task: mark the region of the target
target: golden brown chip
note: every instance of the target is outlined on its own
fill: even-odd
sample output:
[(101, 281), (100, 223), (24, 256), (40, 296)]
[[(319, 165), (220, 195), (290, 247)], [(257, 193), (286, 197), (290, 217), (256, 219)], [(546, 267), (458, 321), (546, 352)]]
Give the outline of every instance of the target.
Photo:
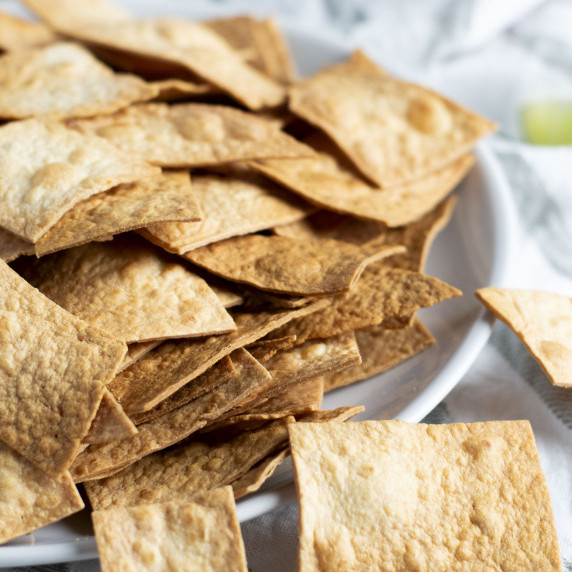
[(355, 52), (350, 59), (322, 70), (317, 75), (298, 84), (290, 90), (290, 110), (326, 132), (348, 156), (364, 175), (382, 187), (401, 185), (443, 167), (468, 152), (478, 139), (492, 132), (495, 128), (494, 124), (422, 86), (405, 82), (389, 76), (383, 72), (361, 52)]
[(205, 339), (166, 342), (155, 349), (120, 374), (110, 383), (109, 388), (127, 412), (131, 414), (149, 410), (204, 372), (226, 355), (239, 348), (264, 336), (269, 332), (298, 316), (302, 316), (326, 306), (328, 301), (321, 301), (297, 310), (278, 310), (234, 313), (237, 330), (230, 334), (213, 336)]
[(561, 570), (561, 565), (549, 494), (539, 460), (530, 424), (526, 421), (516, 421), (443, 425), (408, 424), (400, 421), (370, 421), (359, 423), (296, 423), (288, 426), (300, 503), (299, 571), (376, 569), (391, 570), (461, 570), (467, 569)]
[(294, 64), (290, 55), (286, 40), (272, 19), (258, 20), (249, 16), (237, 16), (206, 21), (204, 25), (223, 37), (233, 48), (242, 52), (249, 63), (257, 69), (281, 83), (287, 84), (292, 82), (295, 76)]
[(132, 413), (130, 417), (136, 425), (150, 421), (168, 413), (186, 404), (200, 396), (212, 390), (217, 386), (233, 377), (239, 375), (246, 362), (245, 354), (241, 353), (234, 356), (237, 361), (236, 368), (230, 356), (225, 356), (203, 373), (195, 378), (192, 382), (184, 385), (178, 390), (149, 410), (138, 413)]
[(34, 254), (35, 249), (34, 244), (0, 227), (0, 260), (6, 262), (10, 262), (21, 256)]
[(0, 117), (4, 119), (16, 119), (42, 115), (58, 119), (73, 117), (89, 117), (94, 115), (112, 113), (133, 103), (154, 98), (158, 92), (157, 88), (134, 76), (116, 73), (100, 62), (88, 51), (79, 45), (67, 42), (58, 42), (44, 47), (21, 50), (6, 55), (0, 59)]
[(84, 504), (68, 472), (56, 478), (50, 476), (3, 443), (0, 443), (0, 545), (12, 539), (59, 520), (82, 509)]
[(125, 235), (103, 243), (91, 243), (34, 260), (16, 261), (15, 267), (30, 283), (55, 302), (92, 324), (127, 342), (136, 342), (162, 338), (193, 337), (232, 331), (236, 328), (232, 319), (205, 281), (171, 258), (138, 237)]
[(532, 355), (538, 362), (554, 385), (565, 387), (572, 387), (572, 376), (570, 372), (570, 366), (572, 358), (572, 299), (555, 293), (540, 291), (505, 289), (489, 287), (477, 290), (476, 295), (479, 300), (500, 319), (505, 322), (524, 343)]
[(312, 206), (261, 177), (246, 175), (231, 177), (210, 175), (193, 177), (193, 191), (201, 207), (203, 214), (203, 221), (192, 223), (159, 223), (151, 225), (142, 232), (146, 238), (168, 250), (180, 254), (204, 245), (234, 236), (247, 234), (270, 228), (275, 225), (299, 220), (314, 210)]
[(264, 459), (276, 451), (282, 451), (288, 442), (288, 433), (287, 424), (295, 420), (291, 417), (271, 422), (258, 429), (216, 440), (216, 435), (202, 435), (170, 449), (146, 457), (114, 475), (106, 478), (85, 483), (85, 488), (92, 506), (96, 510), (112, 507), (133, 506), (142, 504), (164, 502), (168, 500), (186, 500), (199, 493), (232, 483), (242, 476)]
[(252, 114), (225, 106), (191, 103), (169, 106), (159, 103), (147, 104), (138, 104), (114, 114), (87, 119), (68, 120), (68, 125), (85, 134), (97, 135), (122, 150), (136, 154), (152, 163), (165, 167), (190, 167), (216, 165), (251, 159), (274, 157), (300, 157), (312, 155), (312, 150), (281, 131), (276, 125)]
[(361, 406), (346, 406), (337, 408), (333, 410), (321, 410), (304, 413), (296, 416), (298, 421), (302, 422), (323, 423), (328, 423), (334, 421), (342, 422), (352, 418), (356, 415), (365, 411), (365, 407), (360, 405)]
[(249, 165), (314, 204), (320, 207), (367, 220), (377, 221), (392, 226), (404, 225), (416, 220), (432, 209), (437, 204), (457, 185), (474, 163), (473, 157), (465, 155), (433, 171), (422, 178), (399, 185), (381, 189), (370, 186), (342, 166), (331, 154), (331, 149), (326, 152), (322, 150), (315, 158), (271, 159), (251, 161)]
[(95, 195), (77, 204), (71, 209), (35, 243), (35, 253), (39, 256), (97, 240), (110, 240), (114, 235), (146, 226), (153, 223), (168, 221), (198, 221), (201, 217), (200, 208), (193, 194), (188, 172), (169, 171), (132, 183), (120, 185), (109, 191)]
[(388, 265), (419, 272), (423, 272), (430, 247), (437, 234), (447, 225), (451, 217), (456, 201), (456, 197), (450, 197), (444, 201), (420, 219), (405, 226), (388, 229), (385, 235), (385, 244), (404, 245), (407, 250), (403, 253), (394, 255), (386, 261)]
[(189, 98), (193, 96), (200, 96), (221, 92), (216, 88), (206, 83), (196, 83), (191, 81), (174, 78), (151, 81), (152, 86), (158, 90), (158, 94), (155, 99), (159, 101), (175, 101)]
[(105, 390), (105, 385), (124, 358), (127, 346), (70, 314), (52, 302), (27, 283), (4, 263), (0, 261), (0, 403), (0, 439), (49, 474), (59, 476), (68, 469), (89, 429)]
[(242, 348), (235, 352), (246, 357), (241, 364), (242, 369), (237, 376), (217, 385), (214, 389), (202, 395), (185, 405), (160, 417), (138, 426), (138, 433), (132, 437), (111, 443), (91, 446), (77, 456), (71, 468), (72, 475), (76, 481), (96, 479), (111, 475), (145, 456), (175, 444), (203, 427), (209, 422), (220, 416), (256, 391), (268, 381), (269, 373)]
[(412, 357), (435, 342), (433, 337), (419, 321), (415, 321), (414, 325), (399, 329), (387, 329), (382, 325), (375, 326), (355, 332), (356, 339), (361, 357), (362, 363), (342, 371), (323, 375), (324, 391), (329, 391), (335, 388), (347, 385), (385, 371)]
[(247, 494), (257, 491), (262, 485), (274, 472), (277, 468), (289, 454), (289, 449), (284, 450), (270, 455), (261, 461), (241, 477), (231, 483), (235, 499), (241, 498)]
[(102, 572), (115, 572), (131, 570), (192, 570), (213, 571), (234, 570), (238, 572), (247, 572), (245, 552), (237, 516), (232, 488), (225, 487), (203, 493), (187, 502), (172, 502), (127, 508), (115, 508), (94, 512), (92, 516), (99, 553)]
[(127, 368), (160, 344), (163, 340), (151, 340), (153, 341), (133, 343), (128, 345), (127, 353), (117, 373)]
[(0, 226), (34, 243), (68, 210), (81, 200), (122, 183), (134, 181), (158, 173), (157, 168), (149, 165), (134, 156), (121, 152), (99, 138), (73, 131), (52, 120), (29, 119), (10, 123), (0, 127), (0, 169), (2, 176), (0, 187)]
[(83, 444), (99, 444), (119, 440), (136, 434), (137, 430), (134, 424), (124, 412), (109, 390), (106, 390), (103, 396), (98, 409), (87, 434), (82, 441)]
[(288, 237), (255, 235), (251, 235), (229, 239), (197, 249), (183, 255), (190, 261), (223, 278), (273, 292), (308, 296), (335, 293), (349, 290), (356, 283), (367, 264), (396, 253), (397, 246), (388, 246), (381, 245), (372, 252), (354, 245), (335, 240), (302, 241)]
[(275, 355), (280, 350), (290, 349), (294, 345), (296, 338), (295, 334), (275, 339), (268, 339), (270, 340), (263, 339), (248, 345), (246, 348), (252, 356), (260, 362), (263, 363)]
[(410, 317), (418, 308), (431, 306), (441, 301), (460, 295), (460, 291), (435, 278), (411, 271), (388, 267), (380, 263), (367, 266), (354, 289), (346, 293), (336, 295), (329, 306), (308, 316), (296, 319), (272, 332), (270, 338), (297, 335), (296, 344), (301, 343), (307, 339), (324, 338), (350, 330), (355, 330), (382, 323), (389, 318), (398, 320), (403, 318), (404, 324), (409, 322)]
[(56, 40), (56, 36), (48, 27), (41, 23), (28, 21), (0, 11), (0, 49), (8, 51), (19, 50), (30, 47), (45, 45), (50, 43)]

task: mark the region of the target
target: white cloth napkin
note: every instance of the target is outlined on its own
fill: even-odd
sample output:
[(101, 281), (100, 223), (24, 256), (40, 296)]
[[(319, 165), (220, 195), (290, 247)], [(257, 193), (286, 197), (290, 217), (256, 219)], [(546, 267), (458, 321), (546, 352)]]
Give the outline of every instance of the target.
[[(535, 147), (522, 142), (518, 118), (519, 105), (533, 97), (569, 97), (572, 93), (572, 4), (567, 0), (405, 0), (400, 2), (375, 0), (195, 0), (194, 7), (223, 15), (240, 12), (277, 16), (279, 21), (332, 37), (350, 47), (360, 47), (383, 65), (400, 70), (500, 123), (500, 130), (491, 143), (509, 182), (518, 218), (517, 248), (509, 281), (513, 287), (549, 290), (572, 296), (572, 147)], [(427, 417), (426, 422), (467, 422), (501, 419), (529, 419), (532, 424), (553, 503), (564, 569), (572, 572), (572, 391), (553, 387), (519, 340), (502, 323), (497, 323), (489, 343), (452, 393)], [(293, 504), (241, 525), (251, 572), (290, 572), (297, 569), (297, 507)], [(94, 561), (64, 565), (39, 567), (32, 570), (79, 572), (100, 570)], [(156, 0), (157, 13), (174, 9), (185, 0)]]

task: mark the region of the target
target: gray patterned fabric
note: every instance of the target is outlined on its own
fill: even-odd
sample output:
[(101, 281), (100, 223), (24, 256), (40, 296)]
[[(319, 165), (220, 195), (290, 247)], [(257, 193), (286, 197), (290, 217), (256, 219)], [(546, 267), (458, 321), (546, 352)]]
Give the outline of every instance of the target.
[[(218, 15), (248, 11), (260, 15), (275, 14), (284, 22), (331, 37), (349, 46), (361, 47), (380, 62), (424, 82), (500, 123), (500, 132), (490, 141), (509, 182), (519, 222), (516, 252), (509, 285), (513, 287), (550, 290), (572, 296), (572, 147), (542, 148), (522, 143), (517, 108), (531, 97), (565, 97), (572, 102), (572, 4), (567, 0), (503, 0), (493, 3), (482, 0), (303, 0), (194, 0), (196, 9), (214, 10)], [(520, 341), (503, 325), (498, 323), (488, 344), (452, 393), (424, 420), (431, 423), (483, 421), (497, 419), (529, 419), (532, 424), (553, 501), (564, 569), (572, 572), (572, 391), (553, 387)], [(297, 506), (289, 505), (242, 525), (250, 571), (292, 572), (297, 568)], [(96, 561), (26, 568), (38, 572), (94, 572), (100, 569)], [(175, 11), (185, 0), (147, 0), (156, 13)], [(129, 6), (145, 4), (142, 0), (123, 0)]]

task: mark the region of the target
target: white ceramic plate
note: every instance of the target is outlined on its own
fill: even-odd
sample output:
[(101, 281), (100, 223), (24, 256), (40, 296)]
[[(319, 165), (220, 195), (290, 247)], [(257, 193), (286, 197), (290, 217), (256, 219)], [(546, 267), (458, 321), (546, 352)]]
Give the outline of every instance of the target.
[[(417, 423), (444, 398), (469, 368), (490, 335), (492, 320), (472, 295), (475, 289), (489, 285), (502, 286), (510, 258), (514, 222), (507, 188), (496, 161), (485, 144), (481, 143), (476, 151), (476, 165), (456, 191), (458, 202), (450, 224), (436, 239), (427, 264), (427, 272), (461, 289), (465, 295), (420, 312), (420, 317), (438, 341), (434, 346), (390, 371), (354, 385), (336, 390), (324, 398), (324, 409), (331, 409), (339, 406), (365, 404), (367, 410), (355, 419), (397, 418)], [(97, 558), (97, 551), (88, 512), (83, 512), (8, 543), (0, 548), (0, 567), (44, 564)], [(308, 75), (325, 65), (344, 59), (348, 54), (347, 49), (329, 40), (295, 30), (286, 30), (301, 75)], [(269, 511), (294, 498), (290, 465), (286, 463), (260, 492), (238, 502), (239, 520), (244, 521)], [(141, 5), (131, 5), (132, 9), (142, 15), (160, 14), (158, 1), (143, 11)], [(194, 17), (190, 7), (178, 2), (170, 13)]]

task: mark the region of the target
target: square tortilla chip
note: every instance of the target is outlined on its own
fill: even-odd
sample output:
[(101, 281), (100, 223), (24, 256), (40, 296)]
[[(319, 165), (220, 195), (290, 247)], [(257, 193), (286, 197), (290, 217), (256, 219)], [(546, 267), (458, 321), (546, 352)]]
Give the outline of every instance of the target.
[(285, 84), (291, 83), (295, 78), (294, 64), (286, 40), (272, 19), (259, 20), (248, 16), (236, 16), (234, 17), (205, 21), (203, 24), (224, 38), (230, 46), (244, 54), (248, 62), (255, 68), (279, 82)]
[(77, 481), (96, 479), (111, 475), (145, 456), (175, 444), (203, 427), (248, 397), (266, 383), (270, 377), (267, 371), (243, 349), (238, 349), (235, 354), (238, 361), (233, 361), (240, 370), (237, 376), (231, 378), (186, 404), (160, 417), (138, 426), (138, 433), (132, 437), (111, 443), (91, 446), (77, 456), (71, 469), (72, 476)]
[(217, 175), (193, 176), (193, 191), (201, 207), (203, 218), (199, 223), (159, 223), (151, 225), (140, 233), (146, 238), (169, 251), (181, 254), (198, 247), (235, 236), (248, 234), (301, 219), (314, 210), (312, 206), (262, 177), (251, 174), (243, 174), (239, 176), (228, 177)]
[(119, 405), (109, 390), (106, 390), (103, 396), (96, 414), (91, 424), (89, 431), (82, 441), (83, 444), (100, 444), (118, 440), (129, 437), (136, 434), (137, 430), (134, 424)]
[(128, 414), (138, 413), (151, 409), (203, 373), (222, 358), (237, 349), (264, 336), (268, 333), (298, 316), (302, 316), (326, 306), (328, 302), (324, 300), (297, 310), (279, 310), (240, 312), (234, 314), (236, 330), (230, 334), (213, 336), (205, 339), (166, 342), (152, 351), (120, 374), (109, 384), (109, 388)]
[(339, 213), (351, 215), (363, 219), (381, 222), (391, 227), (404, 225), (416, 220), (432, 209), (437, 204), (456, 186), (474, 164), (472, 155), (465, 155), (432, 171), (423, 177), (418, 179), (382, 189), (369, 185), (353, 173), (333, 147), (325, 138), (314, 137), (308, 141), (318, 153), (312, 158), (280, 159), (267, 159), (248, 162), (249, 166), (288, 188), (313, 204)]
[(233, 320), (204, 280), (163, 252), (136, 236), (122, 235), (109, 242), (87, 244), (37, 259), (16, 261), (15, 268), (34, 286), (51, 299), (72, 313), (126, 342), (136, 342), (168, 338), (201, 336), (232, 331), (236, 329)]
[(56, 40), (56, 35), (44, 24), (19, 18), (7, 13), (0, 12), (0, 49), (7, 51), (19, 50), (31, 47), (46, 45)]
[(215, 274), (229, 280), (272, 292), (308, 296), (337, 293), (351, 289), (355, 284), (366, 266), (372, 262), (396, 253), (398, 246), (394, 245), (390, 246), (380, 245), (374, 249), (366, 249), (340, 241), (327, 239), (308, 241), (287, 237), (275, 236), (249, 235), (233, 238), (202, 247), (185, 254), (185, 258)]
[(323, 376), (324, 388), (326, 392), (338, 387), (345, 386), (383, 372), (399, 364), (415, 355), (435, 342), (434, 338), (418, 319), (413, 325), (399, 329), (387, 329), (382, 325), (374, 326), (370, 328), (355, 331), (356, 339), (361, 357), (362, 363), (342, 371), (327, 374)]
[(459, 290), (435, 278), (415, 272), (384, 266), (381, 262), (367, 266), (353, 290), (335, 296), (329, 306), (309, 316), (298, 318), (272, 332), (268, 338), (277, 338), (289, 335), (297, 335), (296, 342), (298, 345), (308, 339), (325, 338), (343, 332), (380, 324), (390, 318), (397, 321), (400, 328), (409, 323), (411, 315), (421, 307), (427, 307), (461, 294)]
[(56, 478), (50, 476), (3, 443), (0, 443), (0, 545), (12, 539), (57, 521), (84, 508), (84, 504), (69, 474), (65, 473)]
[(235, 570), (239, 572), (247, 572), (245, 550), (236, 513), (234, 497), (230, 486), (206, 492), (186, 502), (173, 502), (128, 508), (117, 508), (93, 512), (92, 516), (100, 558), (102, 572), (151, 569), (158, 570), (197, 570), (212, 571)]
[(158, 173), (157, 168), (149, 165), (132, 155), (119, 151), (100, 138), (70, 130), (54, 120), (42, 119), (30, 119), (10, 123), (0, 127), (0, 169), (3, 174), (0, 186), (0, 225), (12, 232), (34, 243), (71, 208), (78, 202), (121, 183), (131, 182)]
[(225, 106), (196, 103), (189, 103), (172, 106), (160, 103), (135, 105), (111, 115), (100, 116), (88, 119), (74, 119), (67, 122), (70, 127), (85, 134), (97, 135), (121, 150), (138, 155), (151, 163), (165, 167), (180, 168), (217, 165), (250, 159), (312, 156), (313, 150), (281, 131), (274, 123), (253, 114)]
[(79, 45), (68, 42), (58, 42), (44, 47), (21, 50), (7, 54), (0, 59), (0, 119), (19, 119), (36, 116), (48, 116), (55, 119), (74, 117), (89, 117), (94, 115), (112, 113), (137, 102), (150, 100), (157, 95), (159, 89), (135, 76), (115, 73), (109, 68), (100, 62), (88, 51)]
[(49, 474), (58, 477), (69, 468), (95, 416), (107, 383), (123, 359), (127, 349), (124, 344), (73, 316), (38, 292), (4, 263), (0, 261), (0, 403), (0, 439)]
[(288, 443), (288, 423), (294, 422), (294, 418), (290, 417), (266, 423), (262, 427), (247, 432), (200, 435), (169, 449), (146, 457), (110, 477), (85, 483), (85, 488), (93, 508), (97, 510), (109, 508), (163, 502), (174, 499), (187, 500), (199, 493), (232, 483), (245, 474), (269, 455), (282, 450)]
[(570, 366), (572, 362), (572, 299), (555, 293), (541, 291), (515, 290), (489, 287), (477, 290), (475, 294), (480, 301), (512, 330), (522, 341), (543, 369), (553, 384), (562, 387), (572, 387), (572, 376), (570, 372)]
[(326, 68), (313, 77), (300, 82), (290, 90), (289, 106), (293, 112), (326, 132), (346, 154), (364, 175), (381, 187), (396, 186), (429, 174), (466, 154), (478, 139), (494, 131), (496, 126), (486, 119), (419, 85), (408, 83), (389, 76), (381, 70), (361, 52), (355, 52), (349, 60)]
[(374, 569), (388, 570), (555, 570), (561, 569), (558, 545), (548, 489), (540, 464), (530, 424), (526, 421), (516, 421), (442, 425), (414, 425), (399, 421), (372, 421), (360, 423), (290, 424), (289, 429), (296, 480), (300, 498), (300, 532), (299, 571)]
[(108, 191), (93, 196), (77, 204), (71, 209), (35, 243), (36, 256), (40, 256), (93, 241), (110, 240), (114, 235), (144, 227), (150, 224), (168, 221), (197, 221), (201, 219), (201, 211), (192, 191), (189, 172), (168, 171), (136, 182), (120, 185)]

